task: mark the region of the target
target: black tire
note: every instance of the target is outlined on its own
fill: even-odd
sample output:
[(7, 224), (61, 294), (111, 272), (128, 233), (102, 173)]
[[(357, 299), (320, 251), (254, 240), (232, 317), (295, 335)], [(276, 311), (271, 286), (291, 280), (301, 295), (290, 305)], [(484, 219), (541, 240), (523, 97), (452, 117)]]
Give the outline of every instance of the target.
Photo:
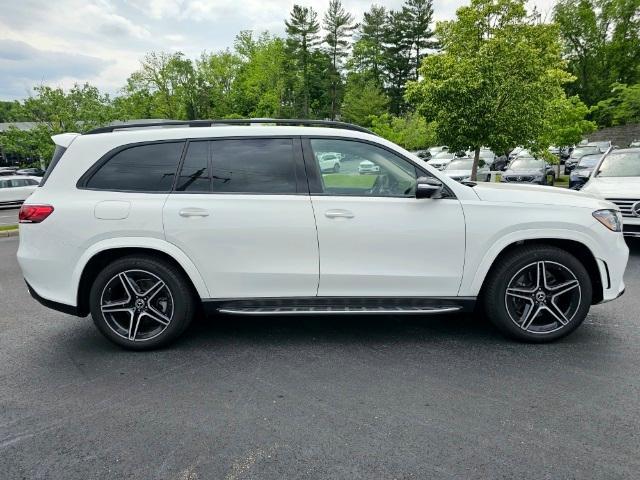
[[(193, 319), (197, 305), (194, 293), (188, 280), (178, 268), (166, 261), (149, 255), (131, 255), (117, 260), (109, 264), (96, 276), (90, 291), (90, 310), (95, 325), (107, 339), (124, 348), (134, 350), (150, 350), (164, 346), (176, 340), (184, 331)], [(158, 290), (159, 294), (150, 294), (147, 304), (141, 308), (146, 312), (149, 307), (149, 315), (133, 308), (134, 312), (103, 313), (103, 309), (114, 308), (102, 300), (115, 289), (120, 289), (120, 296), (128, 295), (134, 303), (123, 307), (134, 306), (138, 298), (134, 295), (130, 295), (131, 288), (123, 287), (124, 281), (119, 279), (137, 275), (137, 280), (133, 279), (139, 293), (143, 293), (142, 284), (150, 285), (156, 282), (163, 282), (162, 290)], [(127, 317), (132, 320), (135, 314), (142, 319), (136, 324), (132, 339), (123, 336), (124, 332), (120, 327), (126, 330)], [(136, 339), (139, 330), (143, 325), (148, 326), (150, 331), (146, 339), (141, 335)], [(161, 313), (152, 308), (151, 302), (161, 302), (166, 311)], [(154, 317), (169, 318), (165, 325), (153, 320)], [(167, 305), (171, 307), (171, 316), (162, 316), (168, 312)], [(123, 302), (117, 301), (110, 305), (115, 305)], [(128, 337), (133, 329), (129, 327)], [(160, 308), (158, 303), (155, 308)], [(155, 334), (156, 329), (160, 332)], [(125, 277), (120, 276), (124, 273)]]
[[(592, 284), (588, 272), (582, 263), (567, 251), (551, 246), (534, 245), (520, 247), (510, 251), (496, 261), (485, 282), (482, 299), (487, 316), (498, 329), (507, 336), (523, 341), (540, 343), (552, 341), (568, 335), (582, 323), (588, 313), (592, 299)], [(532, 264), (539, 265), (541, 261), (549, 270), (556, 269), (558, 276), (566, 274), (570, 284), (576, 280), (578, 285), (563, 297), (557, 297), (557, 302), (567, 302), (567, 310), (562, 312), (562, 305), (559, 312), (567, 322), (563, 325), (546, 305), (556, 311), (556, 296), (551, 292), (546, 292), (543, 308), (537, 292), (526, 293), (532, 297), (526, 300), (516, 298), (521, 289), (510, 288), (511, 294), (507, 294), (507, 289), (518, 276), (532, 273)], [(525, 321), (527, 305), (531, 312), (536, 313), (539, 306), (539, 326), (534, 320), (526, 330), (523, 326)], [(519, 305), (524, 313), (517, 319), (522, 321), (522, 325), (512, 318)], [(547, 279), (548, 271), (543, 266), (542, 271)], [(546, 319), (554, 323), (545, 324)], [(558, 282), (553, 288), (563, 283)], [(571, 301), (567, 298), (571, 294)], [(549, 283), (554, 283), (550, 278)]]
[(335, 164), (334, 164), (333, 168), (333, 172), (335, 173), (339, 173), (340, 169), (340, 165), (341, 164), (337, 163)]

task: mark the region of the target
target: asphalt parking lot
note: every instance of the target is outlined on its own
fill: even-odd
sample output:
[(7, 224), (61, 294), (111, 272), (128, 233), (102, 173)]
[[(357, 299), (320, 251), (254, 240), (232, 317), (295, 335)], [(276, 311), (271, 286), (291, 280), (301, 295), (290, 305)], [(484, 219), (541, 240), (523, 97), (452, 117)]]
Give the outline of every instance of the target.
[(634, 244), (626, 279), (628, 293), (617, 302), (594, 307), (584, 325), (568, 338), (550, 345), (526, 345), (502, 339), (488, 323), (472, 316), (419, 317), (338, 317), (249, 319), (229, 316), (197, 321), (178, 344), (166, 350), (144, 353), (124, 352), (101, 338), (89, 319), (80, 319), (44, 309), (28, 297), (15, 258), (18, 238), (0, 238), (0, 479), (237, 479), (518, 478), (542, 479), (595, 478), (638, 478), (640, 459), (640, 242)]
[(18, 216), (19, 208), (0, 208), (0, 226), (14, 225), (18, 225)]

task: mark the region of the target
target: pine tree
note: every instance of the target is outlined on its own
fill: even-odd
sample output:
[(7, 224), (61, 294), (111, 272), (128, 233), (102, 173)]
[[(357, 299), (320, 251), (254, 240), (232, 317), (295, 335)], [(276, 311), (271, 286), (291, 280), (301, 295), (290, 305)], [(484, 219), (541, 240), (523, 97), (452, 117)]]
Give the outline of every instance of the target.
[(287, 37), (287, 44), (296, 60), (299, 67), (302, 71), (302, 90), (303, 100), (302, 113), (306, 119), (309, 115), (309, 107), (310, 103), (309, 88), (309, 66), (311, 54), (313, 50), (319, 43), (319, 38), (318, 34), (320, 27), (317, 18), (317, 14), (312, 7), (302, 7), (298, 5), (294, 5), (290, 15), (290, 19), (285, 21)]
[(355, 70), (360, 73), (370, 75), (374, 82), (379, 86), (383, 86), (384, 43), (387, 18), (387, 13), (384, 7), (373, 5), (369, 11), (364, 13), (363, 21), (359, 28), (357, 39), (353, 49), (353, 58), (352, 62)]
[(387, 93), (390, 99), (390, 108), (391, 112), (397, 115), (402, 113), (405, 109), (406, 103), (404, 99), (405, 85), (411, 76), (412, 70), (412, 64), (411, 60), (412, 46), (411, 40), (407, 34), (408, 28), (407, 18), (403, 11), (390, 11), (387, 17), (387, 21), (384, 33), (384, 43), (385, 47), (383, 59), (384, 63), (383, 67), (385, 80), (385, 85)]
[(411, 42), (412, 50), (412, 75), (417, 81), (418, 77), (418, 71), (422, 59), (425, 55), (425, 50), (436, 47), (436, 43), (433, 39), (434, 35), (434, 31), (430, 29), (433, 15), (433, 7), (432, 0), (407, 0), (401, 9), (406, 22), (406, 29), (407, 41)]
[(327, 32), (324, 40), (328, 47), (328, 54), (330, 55), (332, 68), (331, 77), (331, 120), (335, 119), (337, 113), (338, 101), (338, 88), (341, 83), (341, 69), (342, 59), (348, 55), (349, 38), (351, 37), (353, 31), (357, 26), (353, 24), (353, 16), (344, 10), (340, 0), (330, 0), (329, 7), (324, 17), (323, 27)]

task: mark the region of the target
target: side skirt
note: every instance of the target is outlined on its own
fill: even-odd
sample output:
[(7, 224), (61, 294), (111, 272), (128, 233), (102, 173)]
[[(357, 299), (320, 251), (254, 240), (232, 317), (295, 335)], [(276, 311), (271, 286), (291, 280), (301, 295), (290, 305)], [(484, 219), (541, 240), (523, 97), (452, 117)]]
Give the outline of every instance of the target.
[(312, 314), (435, 314), (439, 313), (468, 312), (473, 311), (476, 301), (476, 297), (327, 297), (289, 297), (285, 298), (220, 299), (203, 299), (203, 306), (206, 314), (221, 313), (248, 315), (278, 315), (291, 314), (295, 315)]

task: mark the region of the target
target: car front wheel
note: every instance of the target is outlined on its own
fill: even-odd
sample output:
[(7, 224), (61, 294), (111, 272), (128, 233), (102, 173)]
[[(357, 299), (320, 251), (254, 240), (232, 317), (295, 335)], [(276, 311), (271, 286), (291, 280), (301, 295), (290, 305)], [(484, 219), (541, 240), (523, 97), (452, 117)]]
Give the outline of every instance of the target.
[(122, 347), (135, 350), (147, 350), (163, 346), (176, 339), (186, 328), (193, 318), (196, 306), (194, 296), (189, 285), (182, 272), (172, 264), (151, 256), (136, 255), (122, 258), (108, 265), (97, 275), (90, 292), (90, 305), (92, 317), (97, 328), (112, 342)]
[(487, 316), (502, 332), (514, 338), (525, 341), (538, 342), (552, 341), (570, 333), (582, 323), (590, 308), (592, 296), (592, 284), (588, 273), (582, 263), (571, 254), (559, 248), (551, 246), (523, 246), (504, 255), (491, 270), (484, 289), (484, 303)]

